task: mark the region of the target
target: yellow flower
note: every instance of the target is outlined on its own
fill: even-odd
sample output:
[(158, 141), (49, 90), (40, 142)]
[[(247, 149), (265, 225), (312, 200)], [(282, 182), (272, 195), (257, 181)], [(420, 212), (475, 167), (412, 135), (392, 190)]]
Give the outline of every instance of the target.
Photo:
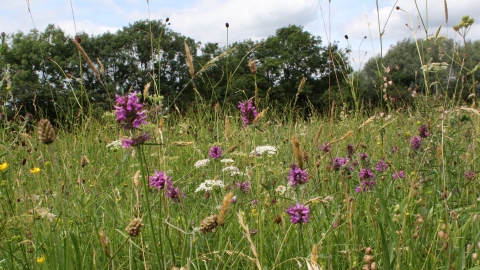
[(42, 170), (40, 168), (36, 167), (32, 168), (34, 169), (28, 170), (33, 174), (35, 174), (40, 172)]
[(9, 164), (5, 162), (1, 164), (0, 165), (0, 171), (2, 171), (8, 168)]
[(42, 256), (36, 259), (37, 263), (41, 264), (45, 262), (46, 259), (45, 256)]

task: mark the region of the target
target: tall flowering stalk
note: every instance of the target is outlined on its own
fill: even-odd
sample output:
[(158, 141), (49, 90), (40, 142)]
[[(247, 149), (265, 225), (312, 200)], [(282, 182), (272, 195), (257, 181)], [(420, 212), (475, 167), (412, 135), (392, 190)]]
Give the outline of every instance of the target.
[[(142, 110), (143, 106), (140, 102), (136, 91), (128, 95), (124, 96), (116, 95), (116, 101), (117, 105), (115, 107), (116, 120), (123, 129), (131, 131), (139, 129), (142, 124), (147, 124), (146, 119), (146, 112)], [(163, 260), (161, 254), (163, 254), (162, 240), (160, 235), (160, 241), (157, 241), (156, 233), (151, 211), (149, 196), (148, 182), (146, 168), (144, 161), (144, 155), (142, 147), (143, 143), (151, 137), (147, 134), (142, 134), (135, 138), (128, 139), (122, 138), (122, 147), (126, 148), (131, 146), (135, 147), (138, 153), (136, 156), (139, 162), (142, 177), (142, 181), (144, 184), (144, 196), (147, 214), (153, 241), (153, 246), (157, 259), (160, 264), (159, 268), (163, 268)], [(156, 182), (154, 178), (154, 183), (160, 185), (161, 180)], [(160, 243), (160, 251), (156, 243)]]
[(253, 100), (246, 100), (248, 101), (239, 102), (238, 108), (240, 108), (241, 112), (241, 116), (245, 127), (246, 127), (254, 122), (253, 121), (258, 114), (255, 108), (255, 106), (253, 106)]

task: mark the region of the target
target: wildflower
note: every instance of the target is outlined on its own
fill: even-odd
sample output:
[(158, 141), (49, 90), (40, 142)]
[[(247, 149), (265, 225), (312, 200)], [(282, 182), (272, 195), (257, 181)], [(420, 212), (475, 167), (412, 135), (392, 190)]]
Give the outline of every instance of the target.
[(29, 170), (32, 174), (36, 174), (40, 172), (41, 170), (41, 169), (37, 167), (33, 167), (35, 168)]
[(245, 193), (249, 193), (251, 191), (250, 182), (248, 181), (246, 181), (242, 183), (236, 183), (236, 185), (239, 189)]
[(152, 138), (150, 136), (147, 132), (146, 134), (143, 134), (136, 138), (131, 139), (121, 138), (121, 142), (122, 142), (121, 146), (124, 148), (127, 148), (131, 146), (136, 146), (142, 144), (146, 141)]
[(349, 158), (343, 158), (335, 157), (333, 161), (333, 169), (336, 171), (340, 170), (340, 168), (344, 166), (349, 162)]
[(0, 171), (6, 170), (8, 168), (9, 164), (5, 162), (1, 164), (0, 165)]
[(201, 159), (203, 160), (198, 160), (198, 161), (194, 163), (194, 166), (197, 168), (203, 167), (207, 166), (210, 160), (208, 159)]
[(237, 201), (237, 196), (233, 196), (230, 200), (231, 203), (236, 203)]
[(299, 184), (306, 184), (304, 183), (308, 182), (308, 175), (306, 171), (299, 168), (296, 164), (292, 164), (291, 167), (290, 173), (289, 174), (288, 179), (291, 185), (291, 186), (295, 186)]
[(393, 179), (403, 178), (405, 177), (404, 172), (405, 171), (399, 171), (392, 174)]
[(309, 207), (304, 205), (300, 204), (297, 202), (296, 206), (292, 206), (286, 211), (290, 216), (290, 222), (294, 224), (298, 224), (307, 223), (310, 216)]
[(255, 199), (251, 201), (251, 204), (254, 206), (258, 204), (258, 200), (256, 199)]
[(347, 148), (348, 157), (351, 158), (351, 156), (355, 153), (355, 149), (353, 144), (349, 144), (348, 143)]
[(223, 163), (232, 163), (235, 161), (232, 159), (221, 159), (220, 162)]
[(365, 192), (371, 189), (375, 186), (375, 181), (371, 180), (369, 181), (361, 181), (361, 185), (356, 187), (355, 191), (356, 193)]
[(146, 124), (146, 112), (141, 110), (143, 106), (139, 101), (137, 96), (137, 92), (132, 93), (123, 97), (116, 94), (116, 103), (120, 106), (114, 106), (116, 110), (115, 112), (116, 116), (116, 120), (120, 125), (122, 127), (126, 130), (137, 128), (142, 124)]
[(159, 190), (162, 189), (166, 186), (164, 185), (171, 185), (171, 177), (168, 176), (161, 171), (158, 171), (156, 170), (154, 175), (149, 177), (150, 186), (159, 189)]
[(196, 193), (200, 191), (210, 191), (215, 187), (224, 188), (225, 186), (222, 180), (205, 180), (204, 182), (199, 185), (199, 187), (195, 190), (195, 194)]
[(473, 171), (469, 171), (464, 174), (464, 176), (465, 176), (467, 180), (471, 181), (471, 180), (475, 179), (476, 175), (477, 174)]
[(253, 123), (253, 121), (258, 114), (254, 106), (253, 105), (253, 100), (246, 100), (248, 101), (240, 102), (239, 101), (238, 109), (239, 107), (241, 111), (241, 115), (244, 125), (244, 127), (248, 126), (248, 125)]
[(326, 153), (330, 152), (331, 148), (330, 144), (326, 142), (324, 142), (324, 143), (321, 147), (320, 145), (320, 150), (324, 152), (325, 153)]
[(414, 150), (419, 150), (421, 147), (421, 137), (419, 136), (414, 136), (413, 138), (412, 136), (410, 143), (410, 147)]
[(38, 258), (37, 257), (36, 262), (39, 264), (43, 264), (44, 263), (46, 259), (45, 256), (42, 256)]
[(251, 156), (255, 155), (256, 152), (257, 156), (261, 156), (262, 154), (266, 152), (268, 155), (272, 155), (277, 153), (277, 148), (274, 146), (264, 145), (266, 146), (258, 146), (250, 153), (250, 157)]
[(387, 164), (385, 163), (383, 159), (382, 159), (375, 165), (375, 169), (377, 172), (381, 172), (383, 171), (387, 168)]
[(429, 134), (427, 127), (424, 125), (423, 125), (418, 128), (419, 134), (420, 137), (422, 138), (426, 138), (430, 136), (430, 132)]
[(397, 146), (394, 146), (392, 150), (393, 153), (397, 153), (399, 149), (398, 148)]
[(222, 155), (222, 150), (220, 146), (214, 146), (210, 149), (209, 154), (209, 156), (214, 159), (220, 159)]
[(372, 171), (369, 169), (364, 169), (359, 172), (359, 176), (361, 180), (374, 179), (374, 175)]
[(362, 153), (359, 155), (362, 160), (366, 160), (368, 158), (368, 154), (366, 153)]
[[(169, 182), (167, 185), (167, 189), (166, 196), (173, 200), (174, 202), (178, 202), (179, 200), (179, 196), (180, 194), (178, 186), (177, 188), (173, 187), (173, 183)], [(182, 192), (183, 197), (185, 197), (184, 193)]]
[(121, 148), (122, 146), (122, 141), (120, 140), (116, 140), (106, 145), (106, 148), (111, 148), (112, 150), (116, 150)]

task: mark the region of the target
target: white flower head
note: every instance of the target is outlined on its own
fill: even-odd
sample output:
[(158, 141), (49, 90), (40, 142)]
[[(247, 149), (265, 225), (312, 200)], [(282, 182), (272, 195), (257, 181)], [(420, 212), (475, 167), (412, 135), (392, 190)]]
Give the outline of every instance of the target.
[(273, 155), (277, 153), (278, 149), (274, 146), (264, 145), (266, 146), (257, 146), (254, 152), (253, 150), (250, 154), (252, 157), (255, 153), (256, 151), (257, 155), (261, 155), (266, 152), (269, 155)]
[(203, 167), (207, 166), (210, 160), (208, 159), (204, 159), (200, 160), (197, 160), (199, 161), (195, 162), (194, 166), (197, 168)]
[(106, 145), (107, 148), (111, 148), (111, 150), (117, 150), (122, 148), (122, 144), (121, 140), (116, 140)]
[(235, 161), (232, 159), (221, 159), (220, 162), (225, 163), (232, 163)]
[(202, 191), (210, 191), (215, 187), (224, 188), (225, 186), (222, 180), (206, 180), (202, 183), (201, 183), (195, 191), (195, 193)]

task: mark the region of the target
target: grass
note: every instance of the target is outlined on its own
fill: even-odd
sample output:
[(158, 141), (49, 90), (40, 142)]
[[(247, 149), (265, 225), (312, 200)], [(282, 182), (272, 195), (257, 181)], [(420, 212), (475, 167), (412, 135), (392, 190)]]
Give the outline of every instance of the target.
[[(293, 121), (284, 115), (271, 110), (258, 125), (259, 129), (243, 128), (239, 113), (219, 111), (212, 108), (201, 119), (191, 112), (184, 116), (172, 115), (167, 118), (160, 135), (155, 122), (147, 125), (158, 145), (142, 145), (142, 151), (127, 149), (113, 150), (105, 146), (120, 134), (114, 119), (91, 120), (89, 126), (74, 132), (64, 132), (59, 128), (56, 141), (47, 147), (36, 139), (34, 126), (22, 131), (13, 123), (3, 128), (14, 132), (2, 132), (4, 160), (10, 166), (1, 172), (2, 219), (0, 251), (3, 269), (54, 269), (123, 269), (187, 267), (191, 269), (257, 268), (290, 269), (311, 264), (312, 248), (317, 247), (317, 266), (321, 269), (360, 268), (365, 264), (364, 257), (371, 254), (378, 269), (395, 269), (472, 268), (478, 264), (471, 257), (478, 249), (478, 180), (476, 176), (469, 180), (463, 174), (477, 169), (478, 117), (472, 110), (454, 110), (447, 113), (434, 111), (427, 115), (414, 111), (374, 117), (365, 125), (362, 117), (351, 115), (345, 118), (325, 119), (319, 116), (307, 122)], [(159, 191), (133, 181), (136, 171), (141, 169), (138, 157), (143, 154), (147, 176), (157, 170), (164, 171), (186, 196), (175, 202)], [(284, 194), (277, 191), (281, 185), (288, 187), (287, 179), (291, 163), (297, 163), (291, 141), (292, 136), (298, 137), (309, 182)], [(219, 212), (223, 197), (231, 191), (238, 198), (227, 211), (224, 224), (207, 233), (198, 230), (201, 220)], [(310, 207), (311, 216), (307, 224), (292, 224), (286, 210), (297, 201)], [(211, 159), (207, 166), (196, 168), (194, 162), (208, 158), (209, 148), (217, 144), (223, 148), (222, 158), (235, 160), (227, 164)], [(370, 168), (374, 173), (375, 186), (358, 194), (354, 190), (360, 185), (359, 170)], [(425, 124), (431, 134), (422, 140), (421, 150), (411, 150), (410, 139), (418, 133), (419, 124)], [(138, 237), (130, 237), (124, 229), (134, 217), (143, 217), (144, 228)], [(194, 193), (198, 186), (208, 178), (224, 181), (225, 187)], [(336, 172), (333, 165), (334, 157), (347, 157), (347, 145), (352, 145), (355, 150), (346, 166)], [(277, 146), (278, 152), (272, 155), (250, 156), (254, 145)], [(231, 164), (244, 173), (233, 176), (221, 169)], [(223, 136), (225, 128), (223, 121), (211, 121), (229, 116), (230, 137)], [(388, 166), (384, 172), (378, 172), (373, 168), (382, 158)], [(251, 183), (251, 192), (244, 192), (235, 185), (247, 181)], [(325, 141), (331, 144), (330, 152), (324, 152), (319, 148)], [(161, 255), (156, 257), (153, 238), (155, 234)], [(404, 171), (405, 178), (393, 179), (392, 174)], [(147, 220), (147, 202), (151, 210), (152, 222)], [(29, 172), (34, 167), (41, 168), (39, 173)], [(342, 139), (349, 131), (354, 131), (348, 138)], [(361, 153), (366, 153), (368, 158), (360, 159)], [(103, 245), (99, 233), (105, 233)], [(148, 194), (148, 201), (141, 199)]]
[[(356, 100), (355, 111), (333, 106), (328, 116), (314, 115), (306, 121), (291, 108), (280, 108), (255, 98), (256, 109), (267, 109), (257, 124), (244, 127), (239, 109), (199, 103), (198, 111), (173, 111), (161, 117), (149, 117), (142, 129), (150, 133), (153, 139), (142, 145), (126, 148), (112, 146), (113, 141), (133, 135), (120, 128), (113, 114), (107, 112), (101, 120), (82, 115), (66, 128), (58, 125), (54, 142), (46, 146), (37, 137), (38, 127), (27, 119), (0, 123), (0, 166), (0, 269), (344, 269), (480, 269), (477, 252), (480, 248), (478, 164), (479, 111), (473, 107), (460, 107), (449, 101), (439, 102), (437, 97), (426, 95), (418, 98), (414, 108), (390, 109), (361, 113), (361, 102)], [(171, 178), (171, 186), (180, 188), (178, 200), (172, 200), (165, 189), (151, 188), (149, 177), (160, 171)], [(309, 209), (308, 222), (293, 224), (287, 210), (298, 203)], [(288, 180), (292, 163), (304, 169), (308, 175), (308, 182), (292, 187)], [(251, 154), (259, 146), (275, 146), (275, 153)], [(208, 156), (212, 146), (222, 147), (222, 156), (218, 159)], [(199, 187), (208, 179), (215, 187), (206, 191)], [(189, 58), (191, 81), (203, 71), (195, 73)], [(352, 94), (357, 89), (351, 77)], [(411, 142), (417, 137), (417, 145)]]

